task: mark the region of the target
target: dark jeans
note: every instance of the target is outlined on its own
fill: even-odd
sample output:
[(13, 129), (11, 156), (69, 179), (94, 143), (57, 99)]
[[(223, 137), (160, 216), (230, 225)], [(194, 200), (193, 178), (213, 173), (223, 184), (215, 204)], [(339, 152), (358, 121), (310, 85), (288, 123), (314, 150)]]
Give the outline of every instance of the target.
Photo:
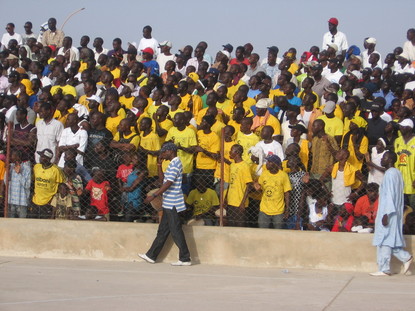
[(190, 261), (190, 254), (188, 248), (182, 228), (182, 224), (178, 214), (176, 208), (171, 209), (167, 209), (163, 208), (163, 215), (158, 228), (157, 235), (150, 248), (146, 254), (150, 259), (156, 260), (164, 245), (170, 233), (171, 233), (173, 240), (179, 249), (179, 261), (186, 262)]

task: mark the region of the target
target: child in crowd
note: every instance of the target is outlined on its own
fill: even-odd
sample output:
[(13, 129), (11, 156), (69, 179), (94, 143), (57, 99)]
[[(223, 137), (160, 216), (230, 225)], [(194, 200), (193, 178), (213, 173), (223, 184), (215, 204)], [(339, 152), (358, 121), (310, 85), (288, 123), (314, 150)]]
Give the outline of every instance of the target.
[(64, 165), (63, 171), (65, 176), (66, 184), (68, 186), (69, 192), (72, 198), (72, 210), (76, 210), (80, 211), (81, 208), (80, 197), (83, 193), (83, 184), (82, 179), (76, 172), (77, 163), (75, 159), (71, 159), (73, 160), (66, 161)]
[(307, 206), (308, 212), (308, 222), (307, 229), (315, 231), (330, 231), (328, 227), (329, 206), (330, 196), (329, 192), (325, 186), (321, 181), (315, 179), (311, 179), (306, 185), (305, 190), (303, 193), (301, 200), (301, 206)]
[(51, 218), (54, 219), (69, 219), (70, 213), (71, 215), (72, 203), (72, 198), (70, 194), (69, 195), (69, 190), (68, 186), (64, 183), (60, 183), (58, 187), (58, 191), (53, 197), (50, 204), (51, 204), (52, 208), (52, 214)]
[[(127, 178), (131, 173), (133, 170), (132, 158), (130, 153), (125, 153), (121, 155), (122, 164), (119, 165), (117, 171), (116, 176), (118, 183), (118, 185), (119, 189), (123, 189), (123, 187), (125, 187), (127, 183)], [(120, 209), (118, 213), (118, 217), (120, 217), (124, 216), (124, 207), (126, 206), (127, 202), (127, 192), (122, 191), (121, 196)]]
[(98, 211), (98, 215), (101, 215), (105, 217), (108, 222), (109, 220), (109, 214), (110, 210), (108, 204), (108, 192), (111, 188), (109, 182), (105, 180), (105, 176), (103, 170), (95, 167), (92, 171), (93, 173), (93, 177), (86, 186), (85, 190), (89, 192), (90, 194), (91, 201), (90, 205), (96, 207)]
[(217, 195), (215, 191), (207, 187), (207, 181), (201, 178), (195, 179), (195, 184), (196, 188), (191, 191), (190, 192), (186, 200), (186, 204), (191, 207), (192, 213), (192, 219), (199, 220), (203, 220), (204, 225), (215, 225), (216, 220), (215, 213), (219, 206), (219, 200)]
[(369, 168), (368, 183), (375, 183), (380, 185), (383, 179), (384, 174), (385, 170), (381, 165), (381, 160), (384, 154), (387, 150), (386, 149), (387, 144), (385, 138), (379, 138), (377, 141), (376, 146), (372, 147), (370, 157), (368, 153), (365, 155), (366, 159), (366, 163)]

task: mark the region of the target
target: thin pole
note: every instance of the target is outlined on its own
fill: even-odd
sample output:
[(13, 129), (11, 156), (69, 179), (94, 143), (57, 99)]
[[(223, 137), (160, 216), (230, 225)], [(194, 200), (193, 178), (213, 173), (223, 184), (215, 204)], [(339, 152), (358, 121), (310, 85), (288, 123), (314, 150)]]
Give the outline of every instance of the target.
[(11, 138), (13, 126), (13, 122), (9, 121), (11, 122), (8, 122), (7, 135), (6, 157), (5, 171), (7, 172), (6, 175), (5, 189), (4, 198), (4, 208), (5, 206), (4, 213), (4, 217), (7, 218), (8, 216), (8, 210), (9, 184), (11, 172), (10, 171), (10, 156), (11, 142)]
[(68, 16), (64, 22), (61, 27), (61, 29), (62, 31), (64, 27), (67, 22), (68, 22), (71, 17), (80, 12), (83, 10), (85, 10), (85, 8), (82, 8), (72, 13)]
[(224, 150), (225, 146), (224, 135), (224, 128), (222, 128), (221, 131), (221, 137), (220, 156), (220, 222), (219, 224), (222, 228), (223, 224), (223, 220), (224, 200)]

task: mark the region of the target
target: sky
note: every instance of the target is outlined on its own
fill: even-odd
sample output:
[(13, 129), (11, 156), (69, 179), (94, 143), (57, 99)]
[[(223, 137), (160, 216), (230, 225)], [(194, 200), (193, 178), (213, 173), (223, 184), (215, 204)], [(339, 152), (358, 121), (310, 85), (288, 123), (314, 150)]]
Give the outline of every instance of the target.
[[(275, 45), (280, 49), (280, 56), (291, 47), (296, 47), (299, 56), (313, 45), (321, 46), (323, 34), (328, 31), (328, 18), (333, 17), (339, 18), (338, 30), (346, 34), (349, 45), (357, 45), (363, 50), (363, 38), (368, 37), (375, 37), (378, 43), (376, 48), (381, 54), (383, 58), (397, 46), (402, 46), (406, 39), (406, 33), (409, 28), (415, 28), (415, 20), (413, 16), (415, 0), (402, 0), (394, 2), (382, 0), (351, 0), (347, 1), (325, 0), (310, 1), (244, 0), (212, 0), (208, 1), (186, 0), (167, 1), (157, 0), (148, 1), (102, 0), (75, 0), (67, 1), (52, 0), (24, 1), (9, 1), (2, 3), (2, 20), (5, 27), (8, 22), (13, 22), (16, 26), (15, 32), (24, 33), (23, 26), (26, 21), (32, 21), (34, 33), (39, 33), (39, 26), (51, 17), (56, 17), (59, 29), (70, 14), (81, 8), (85, 9), (71, 17), (63, 28), (65, 34), (72, 37), (75, 46), (79, 46), (79, 40), (82, 35), (89, 35), (92, 39), (100, 35), (104, 40), (104, 47), (111, 49), (113, 38), (120, 37), (123, 41), (123, 48), (127, 49), (127, 42), (139, 42), (142, 36), (142, 28), (146, 25), (151, 25), (153, 29), (153, 37), (159, 41), (170, 40), (173, 44), (172, 52), (177, 53), (178, 49), (188, 44), (194, 46), (202, 40), (209, 44), (207, 52), (214, 57), (224, 44), (230, 43), (235, 47), (250, 42), (261, 58), (266, 57), (267, 47)], [(4, 12), (19, 12), (11, 14), (8, 20)]]

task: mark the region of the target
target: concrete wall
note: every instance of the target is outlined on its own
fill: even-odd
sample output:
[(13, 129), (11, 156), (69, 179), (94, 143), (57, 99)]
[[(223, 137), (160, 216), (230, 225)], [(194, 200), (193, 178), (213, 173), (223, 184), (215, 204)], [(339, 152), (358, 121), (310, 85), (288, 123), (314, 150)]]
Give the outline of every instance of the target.
[[(198, 227), (186, 226), (184, 230), (191, 254), (194, 263), (251, 267), (298, 268), (335, 270), (368, 272), (376, 271), (376, 248), (371, 246), (372, 234), (336, 233), (224, 227)], [(118, 260), (123, 261), (140, 260), (135, 254), (147, 251), (156, 234), (157, 225), (151, 224), (79, 221), (35, 220), (25, 219), (9, 219), (1, 218), (0, 223), (0, 256), (108, 260)], [(178, 250), (169, 238), (158, 261), (177, 261)], [(407, 236), (407, 248), (411, 253), (415, 245), (413, 237)], [(399, 273), (401, 266), (395, 261), (393, 267), (394, 271)]]

